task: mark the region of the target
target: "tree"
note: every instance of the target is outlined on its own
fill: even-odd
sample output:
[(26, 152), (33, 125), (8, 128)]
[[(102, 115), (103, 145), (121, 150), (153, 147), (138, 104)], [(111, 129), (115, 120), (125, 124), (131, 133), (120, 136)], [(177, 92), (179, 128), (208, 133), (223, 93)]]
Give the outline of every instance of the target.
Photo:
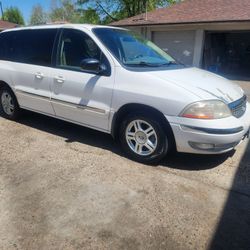
[(79, 14), (74, 3), (70, 0), (61, 0), (59, 4), (59, 7), (53, 0), (52, 2), (54, 6), (53, 6), (50, 14), (50, 18), (52, 22), (59, 22), (61, 21), (66, 22), (70, 22), (75, 23), (79, 22), (80, 18)]
[(48, 17), (47, 19), (47, 15), (44, 11), (41, 5), (40, 4), (36, 4), (38, 5), (33, 6), (30, 20), (30, 24), (33, 25), (46, 24)]
[(160, 7), (165, 7), (171, 4), (181, 1), (182, 0), (125, 0), (113, 0), (112, 2), (108, 0), (78, 0), (77, 3), (78, 5), (82, 6), (82, 8), (90, 7), (96, 10), (101, 18), (102, 16), (102, 21), (103, 23), (107, 23), (129, 17), (133, 16), (153, 10)]
[(95, 24), (99, 24), (101, 21), (99, 16), (97, 12), (96, 11), (96, 10), (89, 8), (90, 9), (82, 10), (78, 10), (80, 14), (80, 23), (86, 23)]
[(25, 24), (23, 16), (20, 10), (16, 7), (10, 7), (5, 10), (3, 14), (4, 20), (11, 22), (16, 24), (23, 25)]
[(51, 11), (49, 15), (51, 22), (61, 22), (84, 23), (88, 23), (99, 24), (97, 23), (107, 24), (113, 21), (115, 21), (150, 11), (160, 7), (165, 7), (171, 4), (181, 1), (182, 0), (111, 0), (113, 1), (107, 0), (51, 0)]
[(52, 0), (51, 3), (52, 9), (50, 14), (50, 18), (52, 22), (57, 22), (64, 21), (62, 22), (81, 23), (91, 23), (95, 24), (100, 23), (100, 19), (98, 13), (93, 9), (89, 7), (85, 9), (79, 8), (79, 4), (75, 4), (75, 1), (69, 0), (62, 0), (58, 2), (54, 0)]
[[(113, 15), (114, 13), (118, 13), (120, 8), (121, 7), (118, 7), (120, 0), (111, 0), (113, 1), (107, 0), (100, 0), (102, 1), (96, 0), (77, 0), (77, 4), (81, 10), (91, 9), (95, 11), (99, 17), (99, 19), (112, 20), (114, 21), (117, 20)], [(117, 11), (113, 11), (116, 9), (117, 9)]]
[(149, 11), (153, 10), (159, 7), (165, 7), (178, 1), (174, 0), (136, 0), (138, 1), (130, 0), (122, 0), (120, 1), (121, 3), (122, 9), (127, 15), (127, 17), (130, 17), (146, 12), (146, 10)]

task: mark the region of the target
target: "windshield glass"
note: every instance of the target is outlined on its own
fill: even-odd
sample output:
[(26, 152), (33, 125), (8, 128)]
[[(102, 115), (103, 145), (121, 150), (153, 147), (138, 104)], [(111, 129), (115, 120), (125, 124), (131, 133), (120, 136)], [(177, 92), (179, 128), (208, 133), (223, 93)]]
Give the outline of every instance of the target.
[(148, 40), (143, 38), (139, 35), (131, 31), (119, 29), (103, 28), (95, 28), (93, 31), (96, 35), (111, 52), (121, 63), (127, 66), (152, 66), (154, 67), (166, 65), (176, 64), (175, 60), (165, 52), (155, 45), (155, 44)]

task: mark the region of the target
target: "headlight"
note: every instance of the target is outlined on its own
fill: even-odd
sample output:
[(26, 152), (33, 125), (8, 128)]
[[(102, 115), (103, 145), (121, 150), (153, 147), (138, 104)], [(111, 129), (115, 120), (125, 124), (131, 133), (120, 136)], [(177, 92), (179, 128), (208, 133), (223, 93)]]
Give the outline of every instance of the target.
[(184, 110), (180, 115), (180, 116), (188, 118), (199, 119), (219, 119), (228, 117), (232, 115), (231, 111), (227, 105), (223, 102), (218, 100), (213, 100), (209, 101), (202, 101), (194, 103), (186, 107)]

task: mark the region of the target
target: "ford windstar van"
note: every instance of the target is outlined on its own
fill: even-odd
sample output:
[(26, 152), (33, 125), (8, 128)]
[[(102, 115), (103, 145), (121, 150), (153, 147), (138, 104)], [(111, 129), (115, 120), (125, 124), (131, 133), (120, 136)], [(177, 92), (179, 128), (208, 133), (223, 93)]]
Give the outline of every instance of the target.
[(145, 163), (152, 163), (161, 160), (172, 149), (182, 152), (202, 154), (217, 154), (224, 153), (233, 149), (248, 135), (250, 122), (250, 109), (246, 96), (240, 87), (219, 76), (194, 67), (186, 67), (178, 63), (174, 59), (151, 42), (128, 30), (113, 27), (85, 25), (50, 25), (46, 26), (19, 28), (5, 31), (0, 34), (0, 108), (1, 116), (13, 120), (17, 119), (22, 109), (26, 109), (108, 133), (119, 140), (123, 149), (130, 158)]

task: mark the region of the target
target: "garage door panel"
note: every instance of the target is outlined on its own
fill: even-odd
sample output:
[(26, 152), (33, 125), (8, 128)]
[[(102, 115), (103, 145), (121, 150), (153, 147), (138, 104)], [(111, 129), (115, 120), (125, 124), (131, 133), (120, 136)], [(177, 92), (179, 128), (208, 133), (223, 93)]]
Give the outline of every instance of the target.
[(183, 64), (191, 66), (193, 63), (194, 48), (195, 40), (195, 31), (155, 31), (157, 32), (153, 32), (153, 40), (157, 45)]

